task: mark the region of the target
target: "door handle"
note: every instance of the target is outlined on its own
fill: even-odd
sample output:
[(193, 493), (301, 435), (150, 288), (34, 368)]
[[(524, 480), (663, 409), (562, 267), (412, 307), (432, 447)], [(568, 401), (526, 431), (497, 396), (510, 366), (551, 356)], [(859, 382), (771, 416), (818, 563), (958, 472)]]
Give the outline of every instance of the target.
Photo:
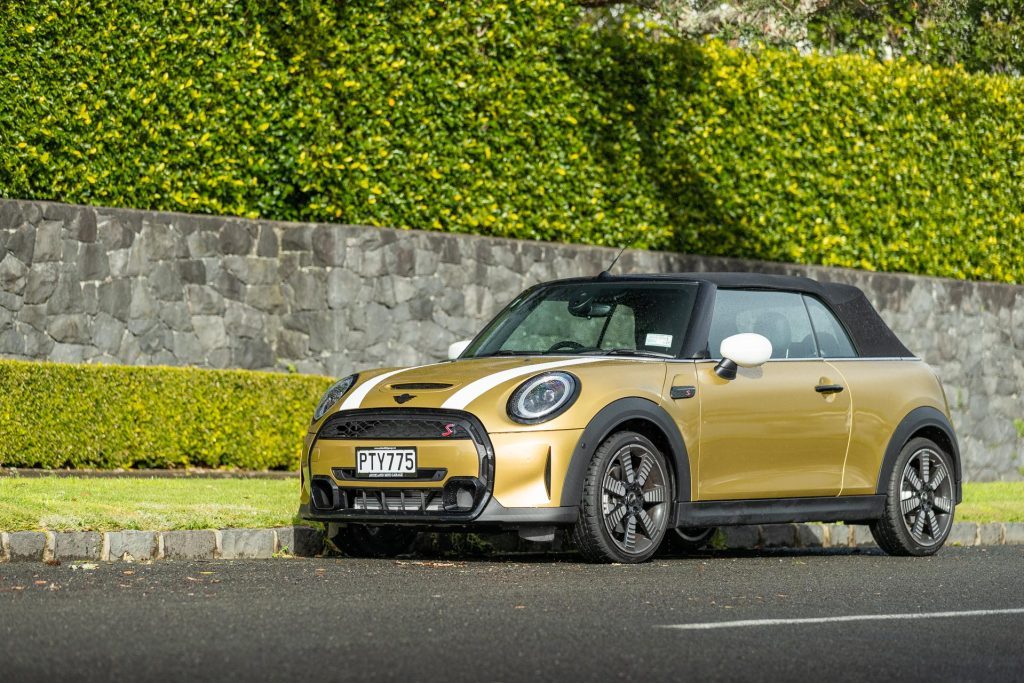
[(821, 394), (832, 394), (841, 392), (845, 389), (842, 385), (834, 384), (825, 384), (821, 385), (817, 385), (815, 388), (815, 391)]

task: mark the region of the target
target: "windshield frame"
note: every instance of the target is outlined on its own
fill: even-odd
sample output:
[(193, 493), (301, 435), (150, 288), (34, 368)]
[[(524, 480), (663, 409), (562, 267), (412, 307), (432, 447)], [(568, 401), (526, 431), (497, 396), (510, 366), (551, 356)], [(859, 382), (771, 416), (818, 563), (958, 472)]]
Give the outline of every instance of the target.
[(603, 283), (608, 284), (662, 285), (673, 284), (696, 287), (696, 291), (688, 325), (685, 330), (678, 352), (674, 355), (666, 353), (663, 358), (639, 349), (636, 354), (617, 353), (608, 357), (627, 359), (657, 360), (702, 359), (707, 357), (707, 333), (710, 322), (710, 303), (714, 298), (715, 286), (705, 281), (690, 278), (617, 276), (604, 278), (572, 278), (541, 283), (528, 288), (515, 297), (490, 320), (472, 340), (458, 359), (502, 358), (549, 356), (583, 356), (601, 357), (592, 350), (584, 353), (568, 350), (560, 350), (552, 353), (528, 352), (496, 353), (477, 355), (484, 342), (495, 333), (514, 307), (544, 289), (575, 284)]

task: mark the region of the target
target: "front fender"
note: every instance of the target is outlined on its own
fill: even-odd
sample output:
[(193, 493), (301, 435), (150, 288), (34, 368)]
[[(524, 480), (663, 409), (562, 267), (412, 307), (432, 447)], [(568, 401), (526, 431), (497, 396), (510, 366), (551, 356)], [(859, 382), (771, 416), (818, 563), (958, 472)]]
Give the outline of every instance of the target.
[(690, 469), (687, 448), (677, 425), (668, 413), (656, 403), (647, 399), (635, 397), (617, 399), (603, 408), (591, 419), (577, 442), (565, 477), (560, 504), (564, 506), (576, 506), (580, 503), (587, 469), (599, 445), (622, 425), (635, 420), (647, 422), (661, 432), (669, 447), (669, 452), (665, 454), (675, 474), (676, 501), (688, 502), (690, 498)]

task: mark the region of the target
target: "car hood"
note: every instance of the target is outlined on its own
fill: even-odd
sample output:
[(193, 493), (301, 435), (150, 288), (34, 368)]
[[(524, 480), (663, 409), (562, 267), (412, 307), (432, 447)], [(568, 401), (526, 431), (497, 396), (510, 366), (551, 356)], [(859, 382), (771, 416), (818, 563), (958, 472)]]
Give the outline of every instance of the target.
[[(467, 359), (409, 368), (376, 370), (360, 373), (358, 382), (330, 412), (360, 409), (426, 408), (468, 411), (477, 416), (488, 431), (518, 431), (536, 429), (562, 429), (583, 428), (598, 410), (617, 398), (637, 395), (659, 402), (667, 363), (658, 360), (546, 355)], [(538, 374), (558, 370), (570, 372), (579, 378), (581, 386), (579, 398), (571, 408), (555, 419), (539, 425), (522, 425), (507, 418), (506, 406), (509, 397), (521, 383)]]

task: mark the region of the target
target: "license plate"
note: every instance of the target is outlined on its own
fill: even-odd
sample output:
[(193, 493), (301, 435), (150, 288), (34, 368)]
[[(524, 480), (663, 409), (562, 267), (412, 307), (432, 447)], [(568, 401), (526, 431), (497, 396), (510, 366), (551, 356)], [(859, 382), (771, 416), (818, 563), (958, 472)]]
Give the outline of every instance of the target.
[(376, 447), (372, 448), (356, 448), (356, 476), (368, 478), (400, 478), (415, 477), (417, 473), (417, 453), (415, 447)]

